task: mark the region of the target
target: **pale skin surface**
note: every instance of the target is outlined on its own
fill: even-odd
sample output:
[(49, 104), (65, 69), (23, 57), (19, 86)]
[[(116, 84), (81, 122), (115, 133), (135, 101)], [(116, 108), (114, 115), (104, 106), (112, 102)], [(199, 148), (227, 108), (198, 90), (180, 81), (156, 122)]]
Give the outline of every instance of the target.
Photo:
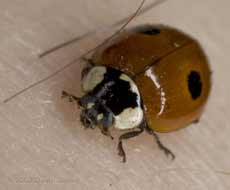
[[(230, 170), (229, 159), (230, 155), (229, 126), (230, 104), (229, 67), (229, 46), (230, 42), (229, 9), (230, 3), (226, 0), (220, 2), (215, 0), (193, 1), (175, 0), (177, 1), (167, 1), (153, 10), (135, 20), (132, 24), (155, 23), (153, 22), (168, 24), (181, 29), (192, 35), (200, 41), (209, 57), (213, 73), (213, 84), (212, 93), (205, 113), (198, 124), (189, 127), (172, 133), (160, 135), (162, 142), (176, 154), (176, 158), (173, 162), (164, 155), (158, 148), (152, 136), (144, 133), (138, 137), (123, 143), (127, 154), (127, 161), (124, 165), (117, 154), (117, 138), (121, 132), (113, 131), (114, 141), (102, 135), (99, 130), (84, 130), (79, 121), (79, 110), (76, 105), (60, 99), (61, 91), (64, 90), (80, 96), (80, 74), (81, 66), (76, 64), (48, 81), (19, 96), (6, 104), (0, 103), (0, 121), (1, 125), (0, 142), (0, 189), (56, 189), (80, 189), (84, 190), (99, 189), (140, 190), (157, 189), (198, 190), (228, 189), (230, 185)], [(104, 4), (99, 0), (92, 1), (86, 0), (71, 0), (67, 2), (56, 0), (26, 1), (12, 1), (0, 0), (0, 22), (1, 26), (0, 49), (0, 96), (1, 102), (19, 90), (44, 77), (66, 64), (97, 44), (101, 36), (91, 36), (77, 44), (70, 46), (42, 59), (38, 59), (37, 55), (53, 46), (89, 31), (112, 23), (126, 16), (135, 10), (140, 2), (136, 0), (129, 1), (111, 0)]]

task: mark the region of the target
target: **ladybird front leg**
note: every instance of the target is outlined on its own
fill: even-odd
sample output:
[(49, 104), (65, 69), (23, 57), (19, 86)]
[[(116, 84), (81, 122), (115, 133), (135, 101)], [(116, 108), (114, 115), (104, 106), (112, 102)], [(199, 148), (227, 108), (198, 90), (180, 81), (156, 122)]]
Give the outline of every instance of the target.
[(101, 133), (106, 136), (111, 138), (113, 141), (114, 138), (111, 134), (111, 133), (108, 128), (106, 128), (102, 126), (99, 128), (101, 129)]
[(76, 101), (79, 105), (80, 98), (75, 96), (75, 95), (70, 94), (65, 91), (62, 91), (62, 95), (61, 98), (68, 98), (69, 99), (69, 103), (70, 102)]
[(98, 114), (97, 118), (98, 122), (101, 126), (101, 131), (103, 135), (104, 133), (104, 135), (109, 137), (113, 140), (114, 139), (109, 130), (109, 129), (113, 124), (114, 120), (113, 118), (113, 114), (111, 110), (103, 103), (101, 102), (100, 106), (102, 113)]
[(88, 116), (86, 110), (82, 110), (80, 117), (80, 120), (86, 130), (87, 129), (89, 128), (94, 129), (95, 127), (95, 126), (92, 122), (90, 118)]
[(117, 149), (118, 149), (118, 155), (122, 157), (122, 160), (125, 164), (126, 160), (126, 154), (123, 147), (123, 142), (121, 141), (125, 140), (135, 137), (142, 133), (145, 130), (142, 128), (138, 128), (141, 130), (137, 131), (133, 131), (122, 134), (119, 138), (119, 141)]

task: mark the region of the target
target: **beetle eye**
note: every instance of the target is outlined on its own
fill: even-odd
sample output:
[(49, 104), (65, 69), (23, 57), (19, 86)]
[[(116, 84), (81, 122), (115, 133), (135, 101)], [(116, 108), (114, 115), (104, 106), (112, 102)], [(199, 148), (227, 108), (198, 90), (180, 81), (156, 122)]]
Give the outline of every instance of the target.
[(191, 71), (189, 75), (188, 76), (188, 85), (189, 91), (191, 95), (194, 100), (198, 98), (201, 94), (202, 90), (202, 84), (201, 80), (200, 75), (197, 71)]

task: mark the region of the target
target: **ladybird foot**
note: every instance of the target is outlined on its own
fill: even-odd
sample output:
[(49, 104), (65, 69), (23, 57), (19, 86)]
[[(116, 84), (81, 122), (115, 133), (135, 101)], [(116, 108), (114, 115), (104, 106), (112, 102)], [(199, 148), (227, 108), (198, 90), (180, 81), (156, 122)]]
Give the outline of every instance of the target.
[(174, 160), (175, 158), (175, 156), (173, 152), (161, 144), (158, 144), (159, 148), (163, 151), (164, 151), (164, 152), (167, 157), (171, 156), (171, 159)]
[(122, 162), (125, 163), (126, 161), (126, 154), (123, 148), (123, 146), (122, 141), (119, 141), (117, 149), (118, 149), (118, 155), (122, 157)]
[(174, 153), (162, 144), (158, 136), (154, 133), (156, 135), (154, 135), (156, 139), (156, 141), (158, 145), (159, 148), (164, 152), (167, 157), (171, 156), (171, 159), (174, 160), (175, 158), (175, 157)]
[(164, 152), (167, 157), (171, 156), (172, 160), (176, 159), (175, 158), (175, 157), (174, 153), (162, 144), (158, 135), (151, 129), (147, 127), (146, 128), (147, 132), (152, 135), (154, 136), (159, 148), (163, 151), (164, 151)]
[(106, 136), (111, 138), (112, 141), (114, 138), (111, 134), (110, 131), (106, 128), (101, 127), (103, 128), (101, 128), (101, 133)]

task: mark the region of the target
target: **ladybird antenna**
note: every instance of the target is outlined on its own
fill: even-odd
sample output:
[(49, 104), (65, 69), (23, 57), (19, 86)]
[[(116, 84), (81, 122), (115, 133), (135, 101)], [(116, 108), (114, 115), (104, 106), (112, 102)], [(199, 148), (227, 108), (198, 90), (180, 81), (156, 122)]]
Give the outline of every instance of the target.
[[(52, 78), (66, 69), (73, 65), (79, 60), (95, 50), (111, 40), (117, 35), (137, 16), (144, 13), (154, 7), (166, 1), (167, 0), (159, 0), (152, 3), (141, 11), (141, 9), (143, 6), (146, 0), (142, 0), (141, 4), (132, 16), (121, 20), (113, 25), (113, 26), (117, 26), (125, 22), (122, 27), (108, 38), (103, 42), (94, 48), (91, 49), (81, 56), (75, 59), (69, 63), (58, 69), (55, 72), (44, 78), (39, 80), (36, 82), (30, 85), (19, 91), (13, 95), (3, 100), (3, 103), (6, 103), (10, 101), (21, 94), (34, 87)], [(69, 41), (59, 45), (39, 55), (40, 58), (45, 56), (51, 53), (52, 52), (57, 50), (63, 47), (78, 41), (79, 40), (90, 35), (94, 33), (96, 31), (92, 31), (73, 39)]]

